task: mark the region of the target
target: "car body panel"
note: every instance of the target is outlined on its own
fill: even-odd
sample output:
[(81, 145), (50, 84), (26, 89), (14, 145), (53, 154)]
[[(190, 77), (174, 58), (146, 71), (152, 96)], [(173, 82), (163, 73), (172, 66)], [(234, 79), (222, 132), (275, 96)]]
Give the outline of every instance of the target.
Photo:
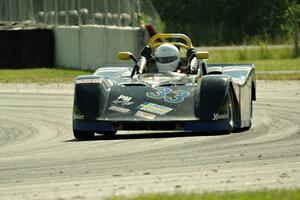
[[(254, 65), (230, 65), (208, 65), (208, 71), (213, 73), (200, 77), (193, 75), (173, 73), (155, 74), (138, 74), (131, 78), (130, 75), (132, 69), (127, 67), (114, 67), (100, 68), (92, 76), (83, 76), (77, 77), (75, 87), (75, 94), (73, 122), (73, 129), (80, 130), (92, 130), (97, 132), (115, 130), (167, 130), (171, 129), (195, 131), (212, 131), (226, 129), (228, 128), (228, 122), (227, 118), (214, 120), (219, 115), (226, 115), (226, 113), (219, 113), (219, 111), (225, 103), (225, 98), (230, 87), (234, 91), (235, 107), (235, 116), (234, 123), (237, 130), (251, 125), (252, 110), (251, 103), (254, 99), (253, 90), (255, 93), (255, 78)], [(215, 74), (212, 72), (221, 72), (221, 74)]]
[[(164, 34), (156, 34), (149, 40), (148, 45), (142, 50), (138, 60), (129, 52), (119, 52), (118, 57), (123, 60), (131, 59), (136, 63), (131, 67), (122, 66), (115, 66), (100, 68), (92, 75), (82, 76), (77, 77), (75, 81), (73, 116), (73, 131), (75, 137), (84, 138), (81, 133), (92, 135), (91, 132), (103, 133), (114, 132), (120, 130), (173, 130), (196, 131), (229, 131), (250, 128), (252, 115), (252, 101), (256, 100), (255, 66), (251, 64), (208, 64), (204, 61), (209, 57), (209, 52), (197, 52), (189, 38), (183, 34)], [(151, 70), (151, 66), (155, 68), (155, 61), (153, 57), (155, 49), (165, 43), (170, 43), (184, 50), (187, 56), (181, 58), (181, 69), (176, 68), (175, 72), (158, 73), (158, 70)], [(186, 73), (176, 73), (180, 71)]]

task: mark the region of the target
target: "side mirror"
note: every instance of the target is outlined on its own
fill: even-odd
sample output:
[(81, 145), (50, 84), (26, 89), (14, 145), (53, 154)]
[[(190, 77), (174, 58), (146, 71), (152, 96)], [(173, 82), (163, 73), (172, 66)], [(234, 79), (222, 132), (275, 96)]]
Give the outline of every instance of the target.
[(121, 60), (130, 60), (131, 59), (135, 61), (136, 64), (137, 62), (137, 61), (133, 54), (129, 52), (119, 52), (118, 55), (118, 59)]
[(201, 60), (206, 59), (210, 58), (209, 57), (209, 52), (207, 51), (200, 51), (202, 52), (197, 52), (196, 55), (197, 58)]
[(118, 55), (118, 59), (121, 60), (130, 60), (133, 55), (129, 52), (119, 52)]

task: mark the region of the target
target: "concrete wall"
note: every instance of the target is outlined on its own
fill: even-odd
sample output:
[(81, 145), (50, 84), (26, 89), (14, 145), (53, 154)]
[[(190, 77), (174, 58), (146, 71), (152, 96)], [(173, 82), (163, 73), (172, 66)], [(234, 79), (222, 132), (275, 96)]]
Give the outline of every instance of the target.
[(84, 27), (81, 27), (80, 34), (80, 50), (81, 56), (80, 54), (81, 59), (80, 68), (83, 69), (93, 69), (106, 65), (108, 61), (107, 58), (107, 54), (109, 53), (107, 50), (107, 44), (108, 44), (105, 27), (97, 27), (88, 26)]
[(140, 28), (104, 26), (86, 25), (85, 26), (73, 27), (58, 26), (54, 29), (55, 37), (55, 60), (56, 66), (78, 69), (89, 69), (93, 70), (107, 65), (124, 63), (124, 61), (117, 61), (117, 53), (120, 51), (130, 51), (136, 55), (139, 51), (143, 44), (143, 32)]
[(54, 29), (55, 52), (55, 66), (70, 67), (80, 67), (80, 56), (79, 37), (80, 31), (79, 27), (73, 26), (75, 27), (58, 27)]

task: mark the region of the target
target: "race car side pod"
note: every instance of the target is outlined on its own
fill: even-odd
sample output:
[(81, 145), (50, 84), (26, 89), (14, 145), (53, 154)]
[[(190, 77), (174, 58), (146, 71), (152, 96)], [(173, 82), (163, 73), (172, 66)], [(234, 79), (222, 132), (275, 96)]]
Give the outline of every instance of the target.
[(74, 94), (74, 116), (83, 116), (86, 118), (84, 119), (90, 118), (94, 119), (102, 115), (104, 111), (105, 103), (106, 103), (103, 99), (109, 95), (109, 91), (107, 85), (106, 79), (103, 79), (103, 77), (94, 75), (85, 75), (87, 76), (83, 76), (77, 77), (76, 82)]

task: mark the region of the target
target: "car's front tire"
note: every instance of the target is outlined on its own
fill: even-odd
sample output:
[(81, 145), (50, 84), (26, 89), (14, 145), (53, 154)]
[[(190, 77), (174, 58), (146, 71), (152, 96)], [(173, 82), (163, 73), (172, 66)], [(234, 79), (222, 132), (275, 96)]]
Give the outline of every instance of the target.
[(90, 140), (94, 138), (95, 133), (91, 131), (81, 131), (73, 130), (74, 137), (77, 139), (82, 140)]
[(230, 92), (228, 94), (228, 119), (229, 127), (227, 131), (228, 134), (232, 133), (234, 129), (234, 104), (232, 91), (230, 89)]

